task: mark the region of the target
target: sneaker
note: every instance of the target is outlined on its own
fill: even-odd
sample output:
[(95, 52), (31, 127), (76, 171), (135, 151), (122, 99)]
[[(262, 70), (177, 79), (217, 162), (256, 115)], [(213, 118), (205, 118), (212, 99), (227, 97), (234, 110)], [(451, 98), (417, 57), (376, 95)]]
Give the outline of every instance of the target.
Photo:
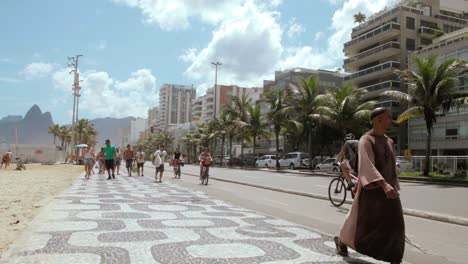
[(350, 191), (355, 187), (355, 184), (352, 182), (348, 183), (348, 184), (346, 189)]
[(115, 179), (115, 175), (113, 174), (112, 173), (112, 178)]
[(111, 177), (108, 177), (107, 180), (111, 180)]

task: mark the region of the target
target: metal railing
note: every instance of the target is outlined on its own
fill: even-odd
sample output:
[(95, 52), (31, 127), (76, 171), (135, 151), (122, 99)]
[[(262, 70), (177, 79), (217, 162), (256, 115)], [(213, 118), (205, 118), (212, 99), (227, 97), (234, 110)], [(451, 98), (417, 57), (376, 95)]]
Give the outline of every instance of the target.
[(347, 64), (363, 58), (380, 52), (387, 49), (392, 48), (400, 49), (400, 43), (398, 42), (392, 41), (387, 43), (386, 43), (360, 53), (359, 54), (355, 56), (344, 60), (344, 64)]
[(421, 34), (430, 34), (434, 36), (434, 37), (438, 35), (438, 34), (442, 34), (443, 32), (437, 29), (432, 28), (423, 26), (422, 26), (418, 29), (418, 33)]
[[(442, 136), (436, 137), (432, 136), (431, 139), (431, 141), (438, 141), (457, 140), (468, 140), (468, 136), (460, 135), (454, 135), (452, 136)], [(410, 141), (420, 142), (424, 141), (424, 143), (427, 139), (427, 136), (425, 135), (410, 135), (409, 138)]]
[[(430, 156), (430, 165), (429, 172), (434, 173), (446, 174), (452, 176), (453, 176), (457, 173), (466, 173), (468, 170), (468, 156)], [(422, 172), (424, 169), (426, 157), (424, 156), (412, 156), (408, 164), (400, 163), (400, 167), (402, 171), (418, 171)], [(397, 157), (400, 161), (404, 160), (404, 157)]]
[(347, 76), (344, 77), (345, 81), (358, 77), (370, 74), (376, 72), (381, 71), (388, 68), (395, 68), (399, 69), (400, 67), (400, 62), (394, 61), (389, 61), (363, 70), (356, 72)]
[(399, 88), (400, 86), (400, 82), (398, 81), (387, 81), (380, 83), (363, 87), (359, 88), (365, 90), (366, 90), (369, 92), (375, 91), (387, 88), (394, 87)]
[(344, 44), (345, 48), (355, 44), (361, 41), (375, 36), (381, 33), (392, 29), (396, 29), (399, 30), (400, 28), (400, 24), (394, 22), (390, 22), (390, 23), (385, 24), (371, 31), (358, 36), (349, 41)]
[(436, 14), (435, 17), (440, 19), (444, 20), (461, 24), (465, 24), (464, 25), (468, 23), (468, 20), (463, 19), (447, 15), (443, 14)]

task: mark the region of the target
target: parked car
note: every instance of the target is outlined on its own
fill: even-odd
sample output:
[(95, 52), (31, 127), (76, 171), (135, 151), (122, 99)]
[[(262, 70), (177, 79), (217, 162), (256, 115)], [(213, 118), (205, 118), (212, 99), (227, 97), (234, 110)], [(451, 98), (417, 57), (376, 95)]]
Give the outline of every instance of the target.
[(309, 162), (309, 157), (308, 153), (300, 152), (291, 152), (287, 154), (282, 158), (279, 161), (281, 167), (287, 167), (291, 169), (295, 169), (301, 167), (307, 167)]
[(258, 158), (255, 163), (255, 167), (260, 168), (264, 168), (262, 167), (268, 168), (277, 166), (276, 165), (276, 156), (274, 155), (265, 155)]
[(340, 170), (340, 166), (337, 164), (336, 159), (337, 158), (331, 158), (327, 159), (318, 164), (315, 168), (316, 170), (325, 171), (339, 172)]

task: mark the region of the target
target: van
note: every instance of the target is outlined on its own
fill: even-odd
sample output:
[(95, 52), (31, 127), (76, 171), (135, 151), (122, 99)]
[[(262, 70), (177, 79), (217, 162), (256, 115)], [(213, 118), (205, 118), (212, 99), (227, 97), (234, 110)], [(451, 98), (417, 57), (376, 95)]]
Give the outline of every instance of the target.
[(288, 153), (279, 160), (280, 166), (281, 167), (287, 167), (290, 169), (294, 169), (302, 167), (307, 167), (309, 162), (309, 155), (308, 153), (300, 152), (292, 152)]

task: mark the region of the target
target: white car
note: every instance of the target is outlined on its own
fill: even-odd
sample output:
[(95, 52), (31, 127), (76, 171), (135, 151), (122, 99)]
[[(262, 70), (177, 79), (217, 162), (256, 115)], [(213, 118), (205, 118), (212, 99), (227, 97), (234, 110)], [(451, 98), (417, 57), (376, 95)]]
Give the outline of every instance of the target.
[(307, 164), (310, 162), (308, 153), (300, 152), (291, 152), (287, 154), (281, 159), (279, 161), (281, 167), (287, 167), (290, 169), (295, 169), (301, 167), (307, 167)]
[(262, 167), (268, 168), (272, 168), (276, 166), (276, 156), (274, 155), (264, 155), (266, 156), (262, 156), (256, 160), (255, 165), (258, 168), (264, 168)]
[(318, 164), (315, 168), (316, 170), (325, 171), (339, 172), (340, 170), (340, 168), (336, 161), (336, 158), (330, 158), (328, 159), (327, 159)]

